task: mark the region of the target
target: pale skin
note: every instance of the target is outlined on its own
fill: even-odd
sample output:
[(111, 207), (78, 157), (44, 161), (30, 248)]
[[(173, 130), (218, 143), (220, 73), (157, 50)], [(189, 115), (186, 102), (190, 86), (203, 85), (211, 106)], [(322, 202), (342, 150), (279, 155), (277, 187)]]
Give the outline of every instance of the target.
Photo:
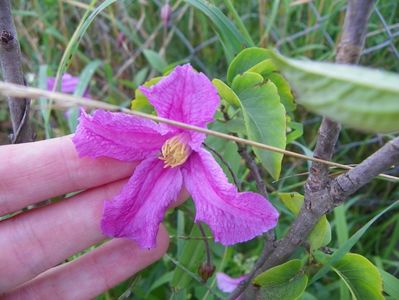
[[(100, 231), (100, 222), (104, 200), (110, 199), (118, 193), (134, 171), (137, 162), (128, 163), (106, 158), (95, 159), (78, 157), (70, 136), (27, 144), (0, 146), (0, 216), (16, 212), (26, 207), (50, 198), (78, 191), (83, 192), (54, 204), (24, 212), (0, 222), (0, 299), (45, 299), (50, 295), (57, 299), (89, 299), (112, 287), (143, 269), (163, 256), (167, 250), (169, 242), (168, 234), (162, 224), (158, 233), (156, 248), (149, 250), (139, 248), (134, 242), (124, 239), (115, 239), (107, 241), (101, 246), (70, 262), (63, 263), (67, 258), (85, 249), (107, 239)], [(188, 195), (182, 191), (176, 203), (181, 203)]]

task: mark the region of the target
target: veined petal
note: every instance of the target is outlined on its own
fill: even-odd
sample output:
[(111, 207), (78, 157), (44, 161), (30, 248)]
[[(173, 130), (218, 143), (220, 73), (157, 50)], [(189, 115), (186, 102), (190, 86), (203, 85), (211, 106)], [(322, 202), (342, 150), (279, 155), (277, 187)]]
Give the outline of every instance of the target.
[(180, 168), (164, 168), (164, 163), (156, 157), (152, 157), (141, 162), (128, 182), (123, 188), (120, 194), (110, 201), (105, 201), (104, 211), (101, 225), (104, 234), (111, 237), (126, 237), (136, 242), (141, 248), (151, 248), (155, 247), (156, 237), (159, 226), (164, 217), (165, 212), (168, 208), (176, 199), (182, 187), (183, 180)]
[(134, 116), (121, 113), (114, 113), (101, 110), (96, 110), (93, 116), (87, 114), (81, 109), (79, 124), (73, 139), (76, 148), (80, 156), (99, 157), (104, 156), (126, 161), (139, 160), (143, 159), (160, 150), (165, 140), (170, 136), (167, 132), (163, 131), (157, 123)]
[(220, 272), (216, 272), (216, 282), (219, 289), (224, 292), (229, 293), (233, 292), (236, 288), (242, 281), (246, 279), (247, 275), (244, 275), (237, 278), (233, 278), (224, 273)]
[[(182, 66), (178, 66), (167, 76), (153, 86), (149, 87), (141, 86), (140, 89), (156, 109), (158, 116), (183, 122), (202, 127), (206, 127), (207, 123), (212, 121), (217, 108), (220, 103), (220, 99), (216, 89), (208, 78), (202, 73), (196, 71), (188, 64)], [(198, 150), (206, 135), (196, 132), (189, 132), (192, 136), (192, 143), (189, 144), (193, 149)]]
[(196, 209), (196, 221), (200, 221), (208, 224), (214, 235), (215, 241), (219, 241), (225, 246), (249, 240), (275, 227), (278, 219), (278, 212), (266, 199), (257, 193), (249, 192), (238, 193), (235, 187), (229, 183), (225, 175), (220, 167), (209, 152), (203, 149), (198, 152), (193, 152), (183, 169), (184, 182), (187, 189), (192, 196)]

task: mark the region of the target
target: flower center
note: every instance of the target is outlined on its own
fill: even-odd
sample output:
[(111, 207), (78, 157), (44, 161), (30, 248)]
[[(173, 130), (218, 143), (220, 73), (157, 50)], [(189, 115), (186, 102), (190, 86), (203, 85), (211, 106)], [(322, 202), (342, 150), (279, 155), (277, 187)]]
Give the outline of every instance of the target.
[(181, 136), (177, 135), (167, 140), (166, 140), (162, 147), (161, 151), (162, 155), (159, 158), (164, 161), (164, 168), (169, 167), (175, 167), (183, 164), (188, 158), (191, 152), (191, 148), (184, 142)]

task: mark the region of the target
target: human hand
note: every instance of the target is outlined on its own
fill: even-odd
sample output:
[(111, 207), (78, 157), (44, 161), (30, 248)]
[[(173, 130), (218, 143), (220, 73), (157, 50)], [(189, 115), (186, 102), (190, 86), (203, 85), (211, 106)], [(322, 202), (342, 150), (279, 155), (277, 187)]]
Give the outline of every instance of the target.
[(128, 163), (106, 158), (94, 159), (78, 158), (70, 136), (27, 144), (0, 146), (0, 216), (16, 212), (29, 205), (57, 196), (83, 190), (83, 192), (53, 204), (21, 213), (0, 222), (0, 296), (4, 299), (47, 299), (51, 294), (58, 299), (89, 299), (114, 286), (159, 259), (167, 251), (169, 239), (166, 230), (161, 225), (157, 239), (157, 248), (149, 250), (144, 250), (136, 246), (134, 242), (124, 239), (112, 240), (72, 261), (61, 264), (70, 256), (106, 239), (99, 228), (104, 199), (110, 199), (118, 193), (134, 170), (136, 163)]

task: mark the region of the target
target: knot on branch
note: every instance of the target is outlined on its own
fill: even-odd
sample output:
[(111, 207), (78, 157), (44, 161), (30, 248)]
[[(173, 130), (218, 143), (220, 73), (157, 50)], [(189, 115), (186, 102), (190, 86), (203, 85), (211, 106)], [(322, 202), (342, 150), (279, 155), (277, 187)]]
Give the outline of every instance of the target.
[(327, 184), (323, 187), (314, 188), (311, 184), (307, 183), (304, 188), (305, 188), (305, 197), (304, 202), (305, 208), (313, 213), (319, 217), (327, 213), (332, 209), (333, 205), (333, 198), (331, 193), (330, 184)]
[(15, 39), (14, 35), (10, 32), (6, 30), (2, 30), (0, 34), (0, 41), (1, 45), (4, 49), (8, 50), (12, 48), (14, 48), (13, 47), (15, 43)]
[(337, 48), (337, 54), (336, 61), (339, 63), (343, 63), (350, 64), (357, 63), (358, 60), (360, 56), (363, 47), (346, 42), (341, 42)]

